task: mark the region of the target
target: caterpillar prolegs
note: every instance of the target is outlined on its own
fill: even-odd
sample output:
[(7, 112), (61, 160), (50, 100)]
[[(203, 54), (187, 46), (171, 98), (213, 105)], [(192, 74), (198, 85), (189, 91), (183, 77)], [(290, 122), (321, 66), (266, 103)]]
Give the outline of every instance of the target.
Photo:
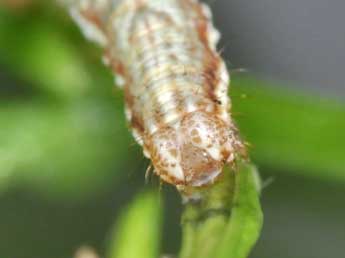
[(215, 49), (220, 35), (213, 25), (210, 8), (196, 0), (78, 0), (69, 2), (70, 12), (83, 31), (85, 36), (101, 45), (105, 50), (104, 61), (116, 74), (117, 84), (123, 88), (125, 96), (126, 116), (131, 126), (134, 137), (143, 148), (144, 155), (151, 160), (156, 174), (164, 181), (180, 188), (187, 187), (197, 187), (212, 184), (221, 173), (224, 165), (233, 165), (237, 156), (244, 153), (244, 148), (230, 115), (230, 101), (227, 94), (229, 78), (225, 64)]

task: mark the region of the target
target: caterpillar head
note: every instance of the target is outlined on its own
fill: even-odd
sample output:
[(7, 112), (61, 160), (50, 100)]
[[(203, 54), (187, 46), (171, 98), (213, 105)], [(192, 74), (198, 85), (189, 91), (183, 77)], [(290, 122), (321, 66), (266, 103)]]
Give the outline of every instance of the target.
[(164, 181), (179, 186), (190, 186), (197, 187), (211, 184), (220, 175), (224, 165), (234, 162), (236, 147), (240, 143), (236, 138), (229, 125), (213, 114), (202, 111), (195, 111), (184, 116), (181, 122), (173, 127), (166, 127), (159, 130), (153, 134), (146, 148), (148, 150), (156, 172)]

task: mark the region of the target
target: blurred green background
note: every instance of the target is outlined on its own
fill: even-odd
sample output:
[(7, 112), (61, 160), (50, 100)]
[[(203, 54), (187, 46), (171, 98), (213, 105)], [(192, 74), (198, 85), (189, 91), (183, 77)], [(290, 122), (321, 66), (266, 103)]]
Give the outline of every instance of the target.
[[(104, 68), (100, 61), (101, 50), (85, 41), (66, 14), (50, 1), (45, 2), (17, 1), (19, 5), (0, 4), (0, 257), (20, 258), (55, 257), (72, 257), (76, 249), (83, 245), (90, 245), (104, 256), (110, 236), (115, 220), (133, 198), (145, 188), (150, 188), (159, 193), (161, 200), (158, 205), (164, 206), (164, 220), (161, 253), (177, 253), (180, 247), (181, 231), (179, 226), (182, 207), (180, 198), (173, 187), (164, 184), (160, 190), (158, 179), (154, 177), (145, 185), (144, 174), (149, 162), (144, 159), (140, 149), (132, 138), (124, 118), (122, 92), (114, 87), (112, 75)], [(345, 250), (345, 149), (345, 107), (341, 98), (331, 99), (316, 93), (312, 94), (293, 90), (288, 83), (263, 80), (248, 74), (240, 74), (233, 72), (231, 91), (234, 114), (243, 136), (251, 145), (250, 150), (252, 158), (259, 168), (264, 186), (261, 198), (265, 219), (262, 235), (250, 257), (281, 258), (306, 258), (343, 257)]]

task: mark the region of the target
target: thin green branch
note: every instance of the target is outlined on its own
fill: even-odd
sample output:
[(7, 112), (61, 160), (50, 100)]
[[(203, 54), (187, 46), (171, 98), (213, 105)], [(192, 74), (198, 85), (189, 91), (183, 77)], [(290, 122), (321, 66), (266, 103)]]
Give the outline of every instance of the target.
[(234, 199), (231, 212), (231, 216), (224, 230), (224, 234), (222, 237), (213, 257), (218, 258), (244, 258), (248, 256), (251, 249), (259, 237), (263, 221), (263, 216), (259, 201), (259, 190), (258, 175), (255, 167), (249, 164), (243, 164), (243, 165), (236, 175)]
[(225, 170), (224, 175), (220, 182), (204, 192), (204, 198), (196, 203), (188, 203), (185, 209), (182, 220), (183, 233), (182, 248), (180, 254), (180, 258), (221, 258), (226, 257), (241, 258), (245, 258), (258, 238), (261, 229), (262, 221), (262, 213), (260, 207), (258, 195), (258, 189), (254, 167), (248, 164), (241, 164), (237, 172)]

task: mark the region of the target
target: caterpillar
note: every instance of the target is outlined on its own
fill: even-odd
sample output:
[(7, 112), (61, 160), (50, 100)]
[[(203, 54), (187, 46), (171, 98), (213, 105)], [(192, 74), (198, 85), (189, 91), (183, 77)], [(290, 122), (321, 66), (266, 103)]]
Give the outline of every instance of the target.
[(220, 176), (225, 165), (234, 165), (236, 158), (245, 152), (245, 147), (238, 135), (238, 131), (230, 115), (231, 104), (228, 94), (229, 77), (226, 66), (216, 49), (220, 34), (213, 26), (211, 11), (207, 5), (196, 0), (73, 0), (67, 1), (72, 16), (87, 38), (97, 43), (105, 49), (104, 62), (115, 74), (116, 84), (124, 89), (126, 117), (131, 127), (133, 136), (142, 147), (144, 155), (151, 160), (156, 174), (164, 181), (180, 188), (209, 186)]

